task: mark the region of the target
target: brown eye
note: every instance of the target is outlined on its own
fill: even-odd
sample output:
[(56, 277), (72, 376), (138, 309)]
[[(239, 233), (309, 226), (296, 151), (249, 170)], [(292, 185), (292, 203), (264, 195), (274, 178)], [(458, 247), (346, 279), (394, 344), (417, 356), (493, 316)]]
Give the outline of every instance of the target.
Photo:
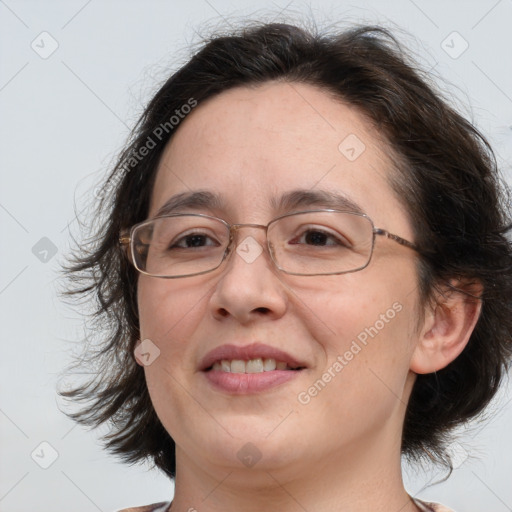
[(349, 245), (345, 238), (340, 235), (336, 235), (330, 232), (318, 229), (309, 229), (304, 231), (301, 235), (288, 242), (290, 244), (302, 244), (310, 246), (327, 247), (325, 246), (338, 247), (347, 247)]
[(218, 246), (220, 243), (213, 241), (213, 239), (207, 235), (201, 234), (192, 234), (190, 235), (184, 236), (177, 240), (177, 242), (173, 242), (169, 248), (169, 249), (182, 248), (189, 248), (211, 246)]

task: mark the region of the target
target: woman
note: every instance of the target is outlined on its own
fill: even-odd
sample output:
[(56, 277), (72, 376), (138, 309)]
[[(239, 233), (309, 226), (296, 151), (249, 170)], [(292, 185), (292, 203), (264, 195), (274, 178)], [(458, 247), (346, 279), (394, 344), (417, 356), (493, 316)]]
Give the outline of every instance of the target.
[(446, 450), (452, 429), (479, 414), (494, 396), (511, 359), (512, 255), (506, 232), (510, 224), (509, 210), (491, 149), (481, 135), (434, 92), (387, 31), (374, 27), (357, 28), (335, 35), (314, 34), (290, 25), (268, 24), (213, 38), (166, 82), (151, 101), (107, 183), (103, 210), (109, 212), (89, 254), (77, 258), (70, 272), (85, 283), (73, 293), (96, 293), (99, 317), (107, 333), (102, 349), (90, 357), (100, 370), (93, 382), (62, 395), (92, 402), (71, 417), (88, 426), (112, 422), (107, 447), (131, 463), (148, 458), (176, 482), (173, 502), (131, 509), (141, 511), (385, 511), (450, 510), (412, 498), (403, 487), (400, 462), (401, 454), (418, 461), (426, 456), (450, 467)]

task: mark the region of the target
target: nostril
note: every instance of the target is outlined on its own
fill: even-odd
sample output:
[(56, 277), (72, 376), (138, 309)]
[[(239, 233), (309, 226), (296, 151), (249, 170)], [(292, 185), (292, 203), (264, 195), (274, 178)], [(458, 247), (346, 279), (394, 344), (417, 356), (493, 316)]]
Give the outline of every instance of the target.
[(268, 314), (270, 311), (270, 309), (265, 307), (259, 307), (254, 310), (254, 311), (259, 313)]

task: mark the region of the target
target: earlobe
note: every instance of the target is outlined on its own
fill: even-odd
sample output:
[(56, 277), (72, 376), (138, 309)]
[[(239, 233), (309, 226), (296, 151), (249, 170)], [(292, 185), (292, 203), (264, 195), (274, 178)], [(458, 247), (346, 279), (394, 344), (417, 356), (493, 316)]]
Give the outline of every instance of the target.
[(481, 296), (483, 287), (472, 282), (453, 281), (438, 293), (434, 307), (427, 307), (423, 328), (419, 333), (415, 350), (411, 359), (410, 369), (414, 372), (420, 374), (432, 373), (445, 367), (458, 357), (467, 344), (480, 315), (481, 307)]

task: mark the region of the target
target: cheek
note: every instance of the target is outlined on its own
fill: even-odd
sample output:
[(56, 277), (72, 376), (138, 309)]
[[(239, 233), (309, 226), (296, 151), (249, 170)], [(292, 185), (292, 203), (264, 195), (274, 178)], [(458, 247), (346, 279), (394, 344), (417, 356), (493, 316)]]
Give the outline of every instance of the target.
[(405, 274), (403, 281), (392, 278), (385, 282), (374, 279), (360, 279), (356, 274), (341, 276), (334, 290), (333, 283), (320, 286), (316, 283), (316, 290), (303, 291), (301, 297), (316, 314), (308, 316), (307, 327), (312, 338), (317, 341), (325, 356), (322, 366), (332, 374), (350, 376), (351, 386), (344, 385), (346, 390), (354, 393), (354, 397), (365, 389), (373, 388), (380, 377), (394, 389), (399, 391), (409, 371), (409, 363), (415, 344), (413, 321), (417, 311), (415, 290), (412, 285), (414, 277), (412, 272), (409, 280)]
[(330, 345), (339, 343), (342, 348), (344, 342), (358, 337), (363, 343), (365, 338), (378, 337), (395, 329), (408, 337), (412, 331), (408, 321), (415, 316), (415, 296), (414, 273), (403, 276), (403, 281), (390, 275), (387, 280), (361, 272), (333, 277), (320, 278), (308, 288), (304, 286), (296, 286), (298, 299), (312, 312), (307, 317), (309, 329)]
[(204, 307), (207, 288), (200, 288), (196, 286), (191, 286), (183, 280), (174, 282), (142, 276), (138, 286), (138, 302), (141, 333), (143, 337), (154, 337), (160, 340), (169, 339), (171, 332), (178, 333), (183, 326), (190, 323), (190, 318), (194, 317), (200, 309)]
[[(138, 299), (141, 339), (150, 339), (159, 349), (159, 365), (172, 370), (173, 373), (191, 370), (193, 347), (191, 342), (196, 331), (207, 314), (208, 286), (192, 286), (184, 280), (177, 282), (171, 282), (161, 279), (157, 280), (145, 276), (139, 281), (138, 292)], [(152, 378), (153, 368), (147, 367), (146, 372), (148, 378)]]
[(377, 431), (405, 407), (408, 399), (407, 380), (413, 343), (411, 335), (410, 320), (415, 306), (410, 297), (403, 297), (398, 293), (386, 293), (385, 289), (374, 289), (373, 293), (352, 294), (334, 293), (320, 301), (319, 315), (332, 332), (326, 333), (326, 329), (319, 327), (319, 322), (310, 324), (309, 328), (325, 355), (321, 365), (297, 398), (303, 421), (313, 417), (318, 425), (338, 425), (343, 432), (343, 439), (356, 439), (370, 431)]
[(148, 339), (158, 347), (158, 356), (151, 364), (144, 367), (147, 386), (156, 414), (171, 436), (180, 438), (180, 422), (175, 418), (188, 418), (193, 412), (199, 418), (204, 412), (192, 399), (187, 387), (187, 378), (195, 369), (193, 365), (193, 345), (191, 341), (198, 326), (206, 314), (205, 307), (207, 300), (205, 296), (206, 287), (194, 287), (185, 281), (173, 282), (141, 276), (138, 287), (138, 299), (141, 339)]

